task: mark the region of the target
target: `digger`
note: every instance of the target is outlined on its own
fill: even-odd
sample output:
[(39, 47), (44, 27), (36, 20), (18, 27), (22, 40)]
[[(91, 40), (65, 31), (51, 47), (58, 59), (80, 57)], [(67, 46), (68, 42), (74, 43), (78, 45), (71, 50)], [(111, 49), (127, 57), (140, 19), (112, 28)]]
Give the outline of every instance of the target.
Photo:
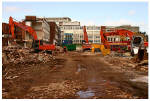
[(86, 28), (86, 26), (84, 26), (83, 29), (84, 35), (84, 39), (82, 44), (82, 48), (83, 52), (86, 51), (90, 51), (92, 47), (90, 43), (89, 42), (87, 33)]
[(103, 55), (103, 56), (111, 54), (110, 53), (110, 47), (104, 35), (103, 31), (103, 29), (104, 31), (103, 26), (100, 31), (100, 33), (102, 44), (92, 44), (92, 52), (96, 52), (96, 50), (101, 51)]
[(19, 22), (15, 21), (10, 15), (9, 20), (9, 27), (11, 28), (9, 28), (12, 35), (12, 39), (15, 39), (15, 32), (14, 34), (15, 26), (16, 26), (20, 28), (24, 31), (26, 31), (32, 36), (33, 40), (33, 45), (32, 46), (36, 52), (42, 51), (46, 51), (51, 52), (54, 50), (55, 50), (55, 45), (51, 44), (46, 44), (42, 41), (44, 40), (38, 40), (38, 38), (35, 30), (31, 27), (26, 25), (21, 22)]

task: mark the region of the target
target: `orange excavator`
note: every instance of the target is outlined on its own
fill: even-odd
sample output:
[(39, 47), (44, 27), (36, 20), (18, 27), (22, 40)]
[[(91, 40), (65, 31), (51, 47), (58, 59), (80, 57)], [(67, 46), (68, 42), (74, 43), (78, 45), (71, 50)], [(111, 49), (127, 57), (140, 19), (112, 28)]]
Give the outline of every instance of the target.
[(83, 27), (84, 37), (84, 41), (82, 45), (82, 47), (83, 51), (90, 50), (91, 50), (92, 47), (90, 43), (89, 45), (88, 37), (86, 29), (86, 26)]
[(38, 40), (36, 32), (32, 27), (26, 25), (21, 22), (14, 21), (14, 20), (10, 15), (9, 22), (9, 27), (11, 28), (9, 28), (12, 35), (12, 38), (15, 39), (15, 32), (14, 34), (15, 26), (16, 26), (22, 29), (23, 30), (28, 32), (33, 38), (33, 46), (32, 46), (35, 50), (36, 51), (44, 50), (48, 51), (52, 51), (55, 50), (55, 45), (51, 44), (43, 44), (43, 41), (42, 40)]
[[(109, 32), (105, 32), (105, 26), (102, 26), (101, 29), (101, 33), (100, 31), (101, 36), (101, 40), (105, 47), (109, 49), (111, 48), (112, 51), (114, 48), (113, 46), (117, 46), (115, 45), (122, 46), (127, 46), (127, 47), (129, 51), (131, 47), (131, 43), (132, 39), (134, 33), (130, 31), (123, 29), (116, 29), (115, 31)], [(129, 38), (129, 39), (125, 41), (112, 41), (108, 42), (106, 37), (108, 36), (123, 36), (127, 38), (128, 36)]]

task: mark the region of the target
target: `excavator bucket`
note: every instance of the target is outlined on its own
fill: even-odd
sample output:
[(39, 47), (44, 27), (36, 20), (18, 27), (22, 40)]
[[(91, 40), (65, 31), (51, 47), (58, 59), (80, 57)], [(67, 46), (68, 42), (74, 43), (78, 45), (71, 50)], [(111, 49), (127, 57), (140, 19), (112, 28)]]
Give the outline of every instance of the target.
[(99, 47), (99, 49), (103, 55), (104, 56), (111, 54), (110, 53), (110, 49), (105, 49), (105, 46), (101, 44), (92, 44), (92, 52), (95, 52), (95, 49), (98, 49)]
[(110, 54), (110, 49), (105, 49), (105, 46), (103, 45), (101, 45), (101, 51), (104, 57), (105, 56)]

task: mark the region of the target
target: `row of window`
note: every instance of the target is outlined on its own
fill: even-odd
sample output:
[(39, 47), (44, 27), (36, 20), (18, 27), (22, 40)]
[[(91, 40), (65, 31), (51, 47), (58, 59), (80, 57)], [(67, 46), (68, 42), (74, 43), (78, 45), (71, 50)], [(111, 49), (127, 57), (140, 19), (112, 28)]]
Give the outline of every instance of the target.
[[(78, 29), (83, 29), (83, 26), (62, 26), (61, 29), (69, 29), (67, 30), (75, 29), (80, 30)], [(91, 27), (86, 27), (87, 30), (100, 30), (100, 27), (90, 26)]]
[(109, 37), (106, 39), (110, 42), (115, 42), (120, 41), (120, 38), (109, 38)]
[[(89, 42), (94, 43), (92, 42), (96, 43), (100, 43), (100, 40), (96, 40), (92, 41), (94, 40), (89, 40)], [(78, 42), (82, 43), (82, 40), (73, 40), (73, 42), (77, 43), (75, 42), (79, 43)]]
[[(100, 38), (100, 36), (94, 36), (94, 38)], [(88, 36), (88, 38), (93, 38), (93, 36)], [(74, 36), (72, 37), (78, 38), (79, 36)], [(83, 34), (82, 36), (80, 36), (80, 38), (83, 38)]]

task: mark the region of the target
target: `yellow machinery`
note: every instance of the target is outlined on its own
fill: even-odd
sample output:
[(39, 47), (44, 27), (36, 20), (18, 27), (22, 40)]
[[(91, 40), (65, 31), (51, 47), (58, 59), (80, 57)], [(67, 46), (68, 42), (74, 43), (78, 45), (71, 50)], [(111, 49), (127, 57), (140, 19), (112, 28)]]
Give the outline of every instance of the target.
[(96, 49), (99, 49), (102, 53), (104, 56), (110, 54), (110, 49), (105, 49), (105, 46), (102, 44), (92, 44), (92, 52), (95, 52)]

